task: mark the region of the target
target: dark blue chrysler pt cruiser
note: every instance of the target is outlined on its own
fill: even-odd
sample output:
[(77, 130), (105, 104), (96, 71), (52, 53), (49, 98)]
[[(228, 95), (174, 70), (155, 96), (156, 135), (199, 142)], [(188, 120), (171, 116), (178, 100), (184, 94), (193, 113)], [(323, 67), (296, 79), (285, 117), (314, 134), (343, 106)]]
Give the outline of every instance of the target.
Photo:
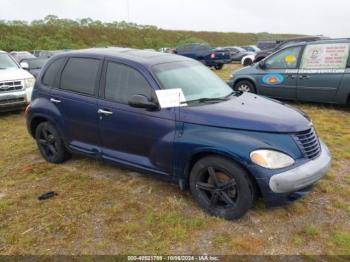
[[(223, 81), (199, 62), (181, 56), (121, 48), (103, 48), (76, 51), (58, 55), (50, 59), (40, 74), (35, 85), (31, 102), (26, 111), (28, 131), (35, 138), (42, 156), (49, 162), (62, 163), (75, 152), (104, 160), (175, 182), (183, 189), (189, 188), (198, 205), (210, 214), (228, 219), (236, 219), (244, 215), (257, 197), (261, 196), (268, 206), (275, 206), (294, 201), (309, 191), (312, 185), (326, 173), (330, 166), (331, 156), (326, 146), (318, 137), (309, 118), (303, 112), (275, 101), (249, 93), (235, 92)], [(160, 107), (158, 90), (181, 89), (185, 99), (179, 107)]]

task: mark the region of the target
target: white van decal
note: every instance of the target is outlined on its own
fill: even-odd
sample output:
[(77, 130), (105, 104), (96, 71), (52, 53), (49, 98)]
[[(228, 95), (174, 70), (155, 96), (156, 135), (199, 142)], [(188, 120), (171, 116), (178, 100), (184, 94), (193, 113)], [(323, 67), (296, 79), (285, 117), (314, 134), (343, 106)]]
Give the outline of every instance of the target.
[[(323, 69), (330, 70), (332, 71), (326, 71), (326, 73), (340, 73), (332, 70), (345, 69), (347, 62), (349, 54), (349, 43), (336, 43), (334, 44), (321, 44), (307, 45), (303, 55), (301, 64), (300, 69), (306, 69), (319, 70)], [(319, 73), (319, 71), (315, 71), (315, 73)]]

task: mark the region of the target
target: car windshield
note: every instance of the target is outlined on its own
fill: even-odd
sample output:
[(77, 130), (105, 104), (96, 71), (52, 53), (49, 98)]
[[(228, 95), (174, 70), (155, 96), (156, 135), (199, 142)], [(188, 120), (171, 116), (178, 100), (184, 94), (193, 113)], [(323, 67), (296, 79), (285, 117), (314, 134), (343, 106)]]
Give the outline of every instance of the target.
[(22, 62), (27, 62), (29, 66), (30, 69), (41, 69), (48, 60), (49, 59), (43, 58), (41, 59), (34, 59), (26, 60), (22, 60)]
[(0, 69), (17, 68), (18, 68), (18, 65), (16, 63), (8, 54), (4, 53), (0, 53)]
[(166, 63), (153, 66), (153, 72), (161, 85), (162, 89), (172, 89), (181, 88), (185, 96), (186, 102), (199, 100), (202, 99), (216, 99), (223, 98), (230, 95), (233, 90), (220, 78), (205, 66), (195, 61), (184, 61), (182, 62)]

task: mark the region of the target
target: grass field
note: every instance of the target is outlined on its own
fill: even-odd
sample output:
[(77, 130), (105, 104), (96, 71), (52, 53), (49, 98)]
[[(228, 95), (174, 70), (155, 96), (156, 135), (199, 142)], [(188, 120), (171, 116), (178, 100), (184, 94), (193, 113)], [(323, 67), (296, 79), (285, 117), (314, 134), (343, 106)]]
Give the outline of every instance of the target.
[[(350, 108), (313, 104), (291, 103), (309, 113), (321, 138), (326, 142), (333, 154), (334, 160), (330, 172), (315, 187), (308, 196), (286, 207), (266, 209), (262, 201), (258, 201), (245, 217), (237, 221), (227, 221), (204, 214), (196, 205), (188, 192), (181, 192), (177, 186), (107, 164), (79, 156), (75, 156), (65, 164), (57, 165), (46, 163), (39, 154), (35, 142), (27, 133), (23, 113), (15, 112), (0, 115), (0, 254), (199, 254), (341, 254), (350, 254)], [(39, 194), (52, 190), (56, 191), (58, 196), (42, 202), (36, 200)], [(239, 65), (231, 65), (218, 72), (222, 78), (227, 78), (231, 70), (235, 69)]]

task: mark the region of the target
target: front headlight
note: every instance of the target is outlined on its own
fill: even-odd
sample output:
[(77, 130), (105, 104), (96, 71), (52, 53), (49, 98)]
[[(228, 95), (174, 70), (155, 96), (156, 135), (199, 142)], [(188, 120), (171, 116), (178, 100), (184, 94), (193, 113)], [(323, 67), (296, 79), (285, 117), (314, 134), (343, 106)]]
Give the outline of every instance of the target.
[(256, 164), (265, 168), (271, 169), (275, 169), (287, 167), (291, 165), (295, 162), (293, 158), (290, 157), (290, 156), (280, 152), (271, 150), (258, 150), (251, 152), (250, 157), (252, 161)]
[(33, 88), (35, 83), (35, 79), (33, 76), (32, 78), (24, 79), (24, 84), (25, 88)]
[(231, 73), (230, 75), (230, 79), (233, 79), (234, 77), (234, 73)]

